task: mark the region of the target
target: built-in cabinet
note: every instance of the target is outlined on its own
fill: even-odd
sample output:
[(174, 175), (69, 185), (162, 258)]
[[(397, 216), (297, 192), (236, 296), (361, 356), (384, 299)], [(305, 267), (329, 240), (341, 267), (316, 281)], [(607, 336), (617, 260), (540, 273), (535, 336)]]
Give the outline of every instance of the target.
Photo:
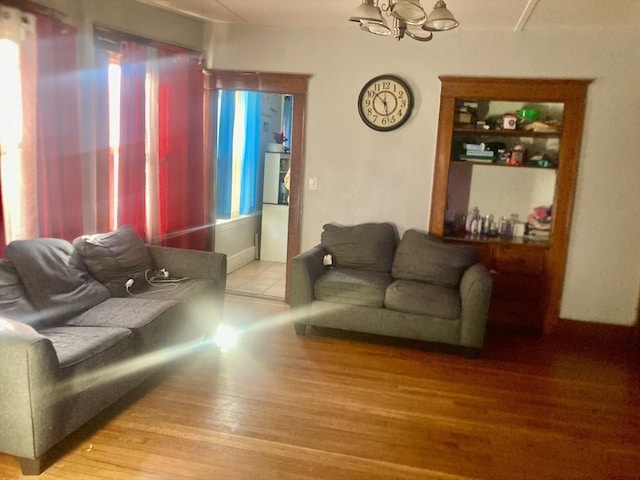
[(481, 259), (491, 273), (494, 283), (488, 323), (521, 328), (538, 332), (549, 332), (558, 321), (564, 278), (572, 209), (582, 134), (586, 97), (590, 80), (574, 79), (533, 79), (442, 76), (440, 108), (429, 232), (447, 241), (474, 244), (478, 249)]

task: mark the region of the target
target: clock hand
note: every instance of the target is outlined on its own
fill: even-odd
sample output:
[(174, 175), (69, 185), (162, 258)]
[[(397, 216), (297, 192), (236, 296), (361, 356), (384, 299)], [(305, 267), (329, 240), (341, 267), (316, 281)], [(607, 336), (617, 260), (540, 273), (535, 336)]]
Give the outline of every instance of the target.
[(388, 109), (386, 98), (386, 93), (388, 92), (381, 92), (384, 93), (384, 98), (382, 97), (380, 97), (382, 101), (385, 111), (386, 116), (388, 117), (389, 114)]

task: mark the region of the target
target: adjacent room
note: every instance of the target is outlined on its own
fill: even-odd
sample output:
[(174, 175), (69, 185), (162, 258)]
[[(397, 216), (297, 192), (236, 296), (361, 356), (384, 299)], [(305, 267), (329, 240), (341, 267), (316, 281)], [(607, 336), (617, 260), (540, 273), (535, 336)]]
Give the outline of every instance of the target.
[(0, 477), (58, 479), (506, 479), (637, 479), (640, 471), (640, 197), (640, 164), (632, 153), (640, 115), (640, 1), (507, 0), (1, 0), (0, 15)]

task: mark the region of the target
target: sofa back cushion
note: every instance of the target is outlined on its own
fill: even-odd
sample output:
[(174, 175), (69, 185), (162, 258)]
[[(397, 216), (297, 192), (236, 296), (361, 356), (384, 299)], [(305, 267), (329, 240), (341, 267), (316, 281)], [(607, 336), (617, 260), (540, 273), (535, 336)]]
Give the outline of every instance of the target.
[(36, 312), (35, 307), (27, 300), (24, 290), (14, 266), (6, 260), (0, 258), (0, 316), (21, 321), (26, 318), (33, 316)]
[(12, 241), (5, 249), (5, 256), (14, 266), (30, 302), (41, 314), (41, 324), (56, 323), (85, 310), (109, 298), (109, 292), (75, 261), (72, 244), (64, 240), (52, 238), (39, 238), (27, 240)]
[(394, 279), (415, 280), (455, 288), (459, 286), (462, 275), (466, 269), (478, 261), (478, 253), (474, 246), (469, 245), (449, 244), (417, 230), (407, 230), (404, 234), (396, 251), (393, 262), (392, 275)]
[(125, 225), (112, 232), (81, 236), (75, 239), (73, 243), (74, 247), (83, 259), (92, 275), (107, 287), (112, 296), (122, 297), (127, 295), (125, 284), (130, 279), (134, 279), (135, 288), (146, 284), (145, 273), (153, 267), (150, 255), (143, 241), (131, 226)]
[(342, 268), (349, 268), (389, 273), (391, 269), (398, 237), (395, 226), (389, 223), (366, 223), (352, 226), (341, 226), (333, 224), (324, 225), (321, 237), (321, 245), (333, 256), (333, 265)]

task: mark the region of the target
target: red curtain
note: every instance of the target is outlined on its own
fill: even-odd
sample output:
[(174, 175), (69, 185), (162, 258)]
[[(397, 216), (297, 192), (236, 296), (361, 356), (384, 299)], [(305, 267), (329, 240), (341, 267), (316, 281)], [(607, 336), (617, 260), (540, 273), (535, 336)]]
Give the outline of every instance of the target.
[(120, 143), (117, 180), (118, 184), (118, 202), (117, 225), (130, 224), (142, 238), (146, 238), (145, 211), (145, 83), (146, 69), (145, 65), (146, 47), (135, 42), (123, 41), (121, 45), (121, 74)]
[(38, 79), (37, 94), (37, 153), (38, 215), (39, 233), (41, 237), (56, 237), (71, 240), (83, 233), (82, 171), (79, 104), (79, 80), (77, 66), (77, 32), (72, 26), (64, 25), (48, 17), (38, 15), (37, 24)]
[(160, 228), (163, 245), (177, 247), (203, 250), (207, 249), (206, 240), (207, 225), (204, 199), (210, 190), (209, 182), (203, 173), (203, 101), (204, 95), (202, 69), (197, 58), (192, 55), (178, 55), (174, 52), (161, 52), (161, 67), (159, 71), (159, 104), (158, 108), (159, 134), (159, 196)]

